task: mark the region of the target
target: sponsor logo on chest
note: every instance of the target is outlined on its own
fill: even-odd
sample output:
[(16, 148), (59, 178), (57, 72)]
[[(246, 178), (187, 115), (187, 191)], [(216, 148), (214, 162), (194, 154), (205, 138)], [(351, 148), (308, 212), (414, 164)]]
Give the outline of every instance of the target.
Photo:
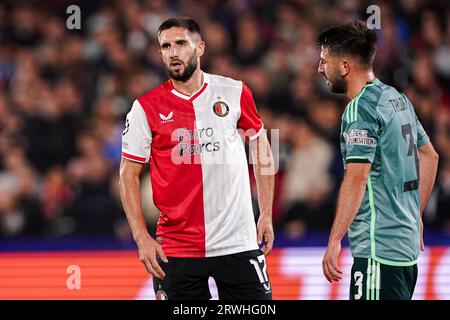
[(174, 114), (172, 110), (167, 116), (163, 114), (159, 113), (159, 116), (161, 120), (161, 123), (165, 124), (166, 123), (173, 122), (174, 120), (173, 121), (173, 116)]

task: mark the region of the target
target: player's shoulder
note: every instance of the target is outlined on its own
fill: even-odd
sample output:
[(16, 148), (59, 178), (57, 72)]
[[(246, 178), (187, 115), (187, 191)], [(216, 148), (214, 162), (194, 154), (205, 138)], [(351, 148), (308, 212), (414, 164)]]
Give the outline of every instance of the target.
[(383, 83), (377, 79), (375, 79), (375, 80), (369, 83), (363, 88), (361, 93), (359, 97), (357, 99), (359, 104), (362, 105), (366, 105), (376, 109), (380, 101), (380, 99), (383, 94), (387, 90), (389, 90), (388, 86)]
[(169, 96), (168, 84), (168, 80), (166, 81), (160, 85), (152, 89), (136, 99), (141, 105), (148, 103), (146, 102), (151, 102), (155, 100), (159, 100), (162, 98)]
[(378, 106), (378, 102), (382, 93), (383, 89), (378, 82), (372, 82), (366, 84), (361, 90), (356, 97), (351, 100), (346, 108), (344, 112), (343, 118), (346, 123), (352, 123), (358, 120), (361, 121), (371, 121), (369, 122), (377, 121)]
[(367, 84), (362, 90), (358, 96), (354, 99), (358, 114), (360, 116), (364, 118), (376, 118), (378, 113), (379, 113), (382, 102), (382, 97), (392, 88), (386, 85), (377, 79)]
[(232, 78), (220, 75), (203, 73), (205, 74), (205, 75), (208, 79), (208, 84), (214, 87), (214, 86), (227, 87), (232, 88), (241, 89), (243, 85), (243, 82)]

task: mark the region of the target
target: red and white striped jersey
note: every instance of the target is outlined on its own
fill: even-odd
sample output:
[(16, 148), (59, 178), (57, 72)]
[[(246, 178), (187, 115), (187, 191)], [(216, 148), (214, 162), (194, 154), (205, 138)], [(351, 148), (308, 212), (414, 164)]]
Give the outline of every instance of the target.
[(127, 115), (122, 144), (122, 156), (130, 160), (145, 163), (149, 162), (154, 204), (161, 211), (157, 226), (157, 241), (161, 244), (166, 255), (174, 257), (208, 257), (232, 254), (258, 248), (256, 234), (256, 229), (252, 207), (247, 159), (244, 144), (238, 129), (242, 129), (245, 136), (252, 140), (257, 138), (263, 129), (263, 124), (257, 112), (251, 92), (244, 83), (229, 78), (203, 73), (204, 83), (195, 95), (187, 96), (174, 88), (170, 79), (163, 84), (134, 101), (131, 111)]

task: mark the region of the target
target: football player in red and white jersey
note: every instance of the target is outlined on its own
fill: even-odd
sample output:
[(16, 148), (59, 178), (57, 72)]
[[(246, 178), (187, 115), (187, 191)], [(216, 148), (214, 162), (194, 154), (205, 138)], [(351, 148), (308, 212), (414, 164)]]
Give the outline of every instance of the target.
[[(250, 90), (243, 82), (217, 75), (207, 74), (200, 69), (200, 59), (205, 50), (198, 24), (188, 17), (176, 17), (163, 22), (157, 31), (161, 56), (170, 79), (163, 84), (135, 100), (127, 117), (123, 134), (120, 182), (121, 199), (135, 240), (137, 244), (141, 261), (153, 276), (155, 292), (158, 299), (211, 299), (207, 280), (212, 276), (216, 283), (220, 299), (272, 299), (272, 293), (266, 267), (265, 257), (272, 249), (274, 238), (272, 222), (272, 208), (274, 185), (274, 162), (270, 146)], [(160, 211), (156, 239), (152, 238), (147, 230), (141, 203), (139, 178), (144, 165), (149, 162), (154, 204)], [(254, 161), (254, 168), (260, 212), (257, 224), (252, 209), (248, 165), (242, 133), (248, 141)]]

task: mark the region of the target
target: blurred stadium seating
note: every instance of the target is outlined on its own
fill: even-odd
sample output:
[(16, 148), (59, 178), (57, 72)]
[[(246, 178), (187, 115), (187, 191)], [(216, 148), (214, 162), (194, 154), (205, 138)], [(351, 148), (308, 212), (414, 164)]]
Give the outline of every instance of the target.
[[(320, 264), (327, 233), (331, 225), (338, 186), (343, 177), (338, 140), (340, 116), (346, 104), (344, 97), (330, 94), (317, 73), (318, 51), (315, 42), (317, 34), (326, 27), (368, 17), (365, 9), (372, 4), (379, 5), (382, 15), (375, 72), (381, 80), (404, 91), (414, 103), (417, 113), (440, 155), (440, 162), (437, 183), (424, 216), (426, 236), (432, 246), (421, 256), (419, 285), (415, 299), (450, 299), (450, 252), (448, 248), (450, 236), (450, 2), (446, 0), (380, 1), (287, 0), (283, 1), (259, 0), (198, 1), (130, 0), (100, 1), (6, 0), (0, 2), (0, 298), (152, 298), (151, 282), (138, 261), (118, 193), (118, 167), (124, 118), (135, 98), (167, 79), (159, 56), (155, 33), (160, 23), (172, 15), (188, 15), (200, 21), (207, 47), (202, 64), (204, 70), (244, 80), (252, 90), (266, 128), (279, 130), (279, 171), (276, 177), (274, 221), (280, 245), (269, 259), (275, 298), (304, 299), (346, 299), (346, 279), (338, 286), (329, 286), (320, 274)], [(66, 289), (67, 265), (81, 266), (83, 291)], [(147, 174), (143, 176), (145, 208), (152, 231), (158, 214), (151, 201), (151, 191)], [(68, 30), (66, 7), (75, 3), (81, 8), (81, 30)], [(349, 252), (345, 251), (343, 262), (348, 269)]]

